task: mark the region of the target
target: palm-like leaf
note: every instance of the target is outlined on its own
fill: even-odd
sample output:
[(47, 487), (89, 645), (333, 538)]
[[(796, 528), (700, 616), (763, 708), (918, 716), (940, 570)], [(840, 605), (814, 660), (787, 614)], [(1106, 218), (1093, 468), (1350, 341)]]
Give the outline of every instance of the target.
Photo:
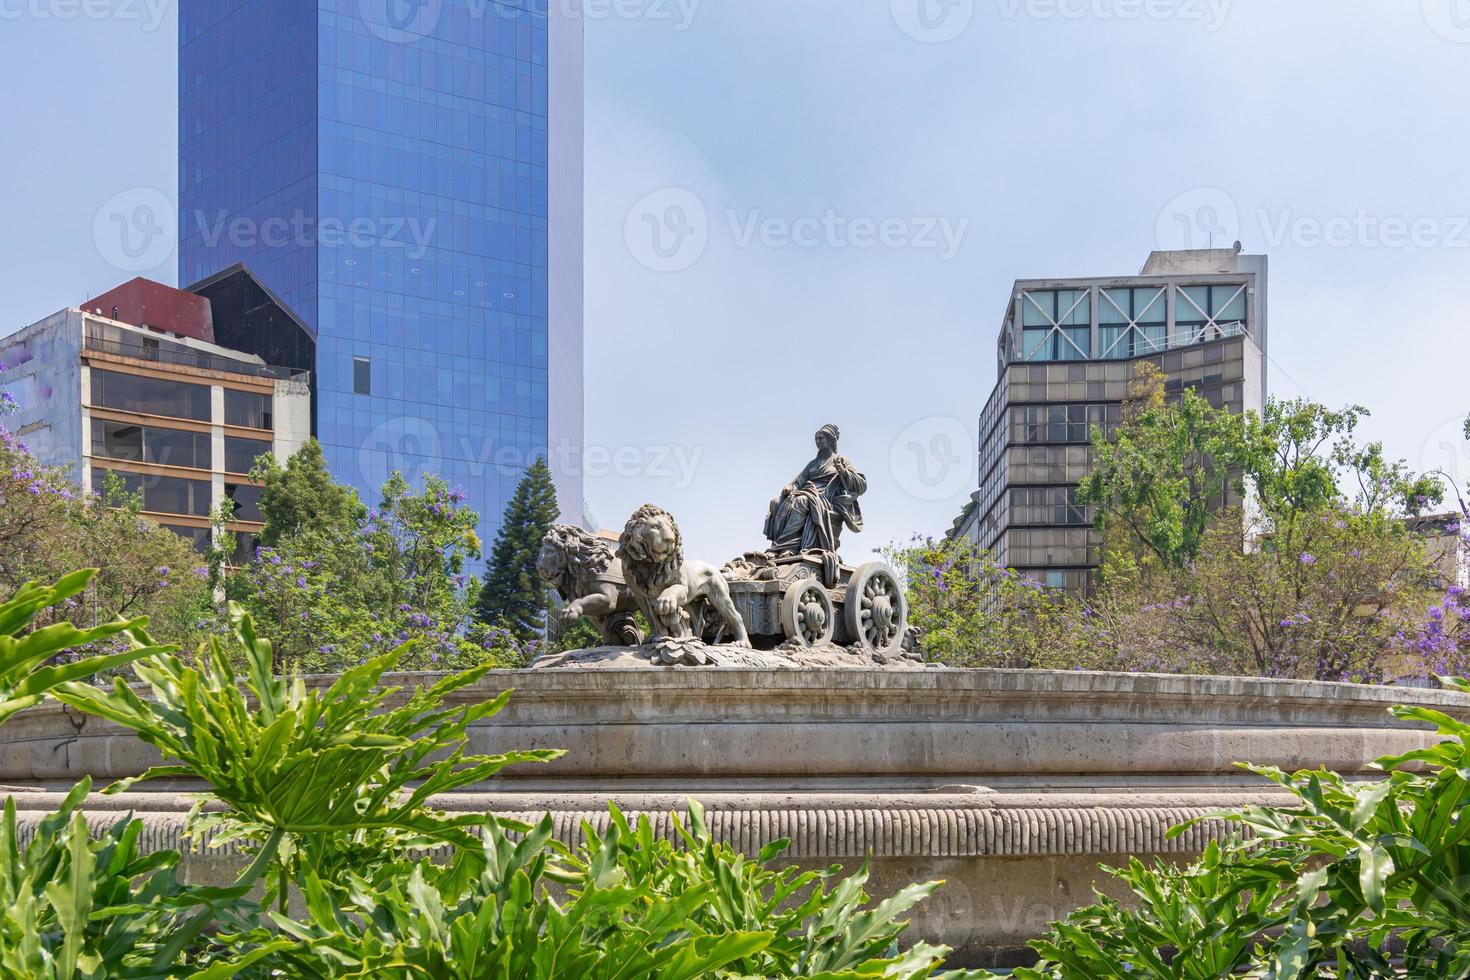
[(219, 639), (210, 639), (197, 668), (165, 653), (137, 663), (136, 672), (149, 691), (146, 700), (119, 680), (110, 692), (75, 684), (60, 687), (55, 696), (75, 707), (126, 726), (183, 766), (163, 766), (107, 788), (116, 793), (144, 780), (190, 774), (208, 783), (212, 794), (231, 809), (227, 816), (296, 836), (393, 829), (444, 838), (479, 818), (450, 819), (438, 816), (423, 805), (430, 796), (482, 782), (512, 763), (553, 760), (560, 751), (518, 752), (492, 756), (466, 754), (469, 726), (501, 709), (510, 694), (457, 708), (444, 708), (445, 699), (484, 676), (489, 664), (405, 693), (379, 684), (410, 648), (404, 647), (345, 672), (325, 690), (310, 689), (301, 679), (272, 675), (270, 643), (258, 637), (249, 618), (231, 605), (231, 620), (246, 666), (238, 673)]
[[(81, 593), (97, 572), (93, 568), (72, 573), (51, 586), (28, 582), (0, 607), (0, 724), (18, 711), (36, 704), (53, 688), (172, 649), (150, 645), (142, 633), (146, 618), (115, 622), (89, 629), (80, 629), (66, 621), (31, 630), (37, 615)], [(49, 664), (54, 657), (70, 649), (97, 643), (117, 637), (131, 641), (130, 648), (113, 654), (92, 657), (65, 664)]]

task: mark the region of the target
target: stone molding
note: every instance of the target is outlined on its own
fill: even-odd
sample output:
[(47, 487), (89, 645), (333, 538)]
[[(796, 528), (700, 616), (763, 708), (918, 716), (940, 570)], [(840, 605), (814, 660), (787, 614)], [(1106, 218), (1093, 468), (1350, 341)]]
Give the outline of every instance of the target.
[[(1170, 827), (1210, 814), (1216, 807), (1187, 806), (1101, 807), (1059, 805), (1010, 808), (968, 807), (816, 809), (802, 806), (707, 810), (707, 820), (714, 838), (751, 857), (771, 841), (785, 838), (792, 842), (785, 856), (798, 860), (884, 858), (1036, 857), (1070, 855), (1121, 856), (1132, 854), (1187, 855), (1200, 853), (1209, 842), (1225, 839), (1233, 830), (1226, 821), (1212, 820), (1196, 825), (1175, 839), (1168, 836)], [(144, 827), (139, 842), (145, 852), (166, 849), (238, 858), (240, 851), (232, 844), (212, 845), (213, 832), (196, 841), (185, 837), (186, 813), (179, 810), (135, 812)], [(582, 843), (584, 823), (605, 834), (611, 821), (607, 810), (551, 810), (555, 837), (571, 846)], [(667, 810), (626, 812), (631, 822), (646, 812), (655, 835), (679, 843), (672, 813)], [(18, 828), (23, 840), (29, 840), (46, 811), (26, 809), (24, 797), (18, 799)], [(87, 807), (85, 816), (96, 833), (130, 816), (125, 812)], [(537, 823), (548, 810), (496, 811), (497, 816), (525, 823)]]

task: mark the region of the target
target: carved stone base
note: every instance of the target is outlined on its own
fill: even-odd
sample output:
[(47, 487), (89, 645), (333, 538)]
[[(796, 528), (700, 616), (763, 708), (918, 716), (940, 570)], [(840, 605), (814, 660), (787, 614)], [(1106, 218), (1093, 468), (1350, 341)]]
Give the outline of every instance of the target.
[(864, 650), (827, 643), (808, 648), (790, 641), (768, 651), (733, 645), (709, 645), (694, 639), (661, 641), (636, 647), (602, 647), (545, 655), (529, 665), (533, 670), (646, 668), (654, 667), (709, 668), (736, 668), (762, 670), (841, 669), (937, 670), (944, 668), (904, 656), (885, 661)]

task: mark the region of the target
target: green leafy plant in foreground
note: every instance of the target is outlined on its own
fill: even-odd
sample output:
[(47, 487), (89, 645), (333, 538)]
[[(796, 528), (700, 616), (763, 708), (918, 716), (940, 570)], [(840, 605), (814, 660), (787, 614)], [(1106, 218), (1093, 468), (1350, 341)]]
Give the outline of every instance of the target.
[(206, 889), (183, 886), (174, 875), (181, 856), (175, 851), (140, 852), (139, 843), (144, 824), (130, 817), (118, 821), (99, 838), (94, 838), (80, 809), (92, 785), (85, 779), (70, 792), (56, 813), (41, 820), (29, 844), (21, 847), (14, 799), (7, 800), (0, 829), (0, 934), (0, 975), (51, 980), (99, 977), (138, 978), (166, 976), (179, 951), (173, 944), (174, 930), (188, 910), (222, 904), (238, 907), (244, 902), (244, 889)]
[[(747, 976), (844, 978), (933, 976), (949, 950), (921, 943), (900, 954), (895, 941), (907, 924), (899, 918), (941, 883), (912, 886), (864, 911), (866, 868), (826, 889), (837, 869), (818, 872), (769, 868), (787, 842), (772, 843), (754, 863), (713, 840), (698, 803), (691, 803), (688, 826), (674, 818), (682, 846), (655, 836), (646, 817), (631, 825), (614, 806), (606, 834), (584, 825), (584, 845), (562, 856), (550, 848), (553, 827), (549, 816), (516, 841), (495, 820), (484, 823), (480, 874), (468, 880), (430, 861), (400, 862), (371, 880), (353, 873), (336, 882), (307, 876), (305, 922), (273, 912), (270, 919), (278, 934), (258, 933), (258, 945), (212, 968), (204, 977), (222, 979), (235, 976), (368, 977), (463, 980), (486, 978), (570, 978)], [(944, 977), (979, 976), (956, 972)]]
[(442, 815), (426, 805), (429, 798), (487, 780), (511, 763), (553, 760), (560, 751), (515, 752), (498, 755), (466, 755), (468, 726), (501, 710), (510, 694), (446, 708), (450, 696), (474, 684), (491, 668), (485, 664), (408, 692), (381, 682), (409, 650), (405, 646), (347, 671), (322, 690), (301, 679), (272, 675), (272, 644), (256, 636), (251, 620), (231, 605), (231, 626), (246, 666), (239, 672), (220, 639), (210, 638), (195, 667), (167, 653), (139, 662), (134, 669), (151, 696), (146, 700), (119, 680), (110, 692), (80, 684), (65, 685), (55, 695), (72, 706), (129, 728), (169, 759), (179, 760), (109, 786), (109, 794), (158, 777), (204, 779), (224, 812), (196, 814), (195, 830), (218, 829), (225, 839), (243, 840), (256, 859), (239, 884), (247, 885), (266, 874), (266, 899), (285, 906), (292, 883), (308, 871), (328, 876), (387, 849), (448, 844), (465, 851), (479, 845), (471, 830), (483, 817)]
[[(127, 816), (95, 839), (81, 810), (92, 784), (84, 779), (66, 796), (57, 811), (40, 820), (29, 842), (22, 845), (15, 797), (7, 798), (0, 828), (0, 976), (54, 979), (105, 977), (134, 978), (167, 976), (179, 950), (174, 944), (177, 926), (190, 910), (220, 903), (243, 906), (243, 892), (228, 890), (183, 887), (173, 875), (180, 856), (172, 850), (143, 855), (138, 845), (144, 824)], [(84, 591), (95, 572), (85, 569), (48, 586), (28, 583), (0, 607), (0, 721), (39, 702), (47, 692), (58, 685), (172, 649), (148, 645), (142, 618), (82, 630), (65, 621), (34, 629), (36, 619)], [(130, 642), (130, 649), (70, 663), (53, 662), (64, 651), (104, 640)]]
[[(900, 917), (940, 884), (911, 886), (867, 909), (866, 868), (826, 889), (836, 873), (770, 869), (786, 842), (767, 847), (754, 863), (713, 841), (697, 803), (678, 843), (655, 838), (646, 817), (632, 825), (614, 808), (607, 834), (584, 828), (585, 844), (573, 850), (554, 840), (549, 816), (533, 828), (490, 816), (445, 816), (429, 808), (430, 797), (480, 783), (511, 763), (554, 759), (556, 751), (468, 755), (468, 727), (503, 707), (507, 694), (478, 703), (466, 695), (489, 667), (476, 668), (409, 691), (382, 686), (404, 651), (373, 659), (323, 687), (271, 674), (271, 645), (256, 636), (249, 618), (232, 609), (233, 650), (214, 637), (192, 664), (148, 643), (140, 623), (130, 624), (142, 690), (115, 681), (111, 691), (83, 685), (68, 671), (54, 694), (67, 704), (129, 728), (163, 754), (165, 764), (107, 788), (112, 793), (157, 778), (199, 779), (209, 786), (211, 806), (191, 815), (192, 829), (242, 844), (250, 863), (229, 888), (199, 889), (177, 883), (178, 852), (138, 853), (139, 821), (126, 819), (94, 841), (80, 811), (91, 785), (80, 783), (27, 847), (20, 848), (13, 800), (0, 833), (0, 871), (11, 907), (0, 924), (0, 963), (21, 975), (109, 977), (693, 977), (697, 976), (928, 977), (949, 950), (924, 944), (899, 952)], [(30, 674), (10, 672), (7, 683), (33, 700), (43, 686)]]
[[(1234, 821), (1251, 834), (1210, 848), (1202, 860), (1181, 869), (1133, 863), (1115, 873), (1133, 892), (1135, 909), (1104, 897), (1054, 926), (1048, 936), (1032, 944), (1043, 958), (1036, 968), (1015, 971), (1024, 980), (1045, 978), (1261, 976), (1281, 980), (1309, 977), (1470, 977), (1470, 725), (1428, 707), (1394, 707), (1397, 718), (1431, 724), (1447, 739), (1431, 747), (1378, 761), (1387, 778), (1359, 783), (1325, 771), (1292, 773), (1246, 766), (1278, 784), (1297, 799), (1291, 807), (1254, 806), (1201, 818)], [(1442, 678), (1444, 687), (1470, 693), (1466, 682)], [(1390, 960), (1390, 943), (1403, 950)]]
[[(103, 670), (119, 667), (170, 648), (151, 646), (141, 632), (147, 618), (120, 621), (85, 630), (63, 621), (37, 629), (31, 628), (39, 613), (62, 606), (68, 600), (84, 591), (97, 572), (90, 569), (72, 573), (51, 586), (27, 582), (6, 602), (0, 605), (0, 724), (19, 711), (39, 703), (47, 692), (62, 684), (88, 677)], [(51, 662), (67, 650), (118, 638), (135, 640), (130, 649), (66, 664)]]

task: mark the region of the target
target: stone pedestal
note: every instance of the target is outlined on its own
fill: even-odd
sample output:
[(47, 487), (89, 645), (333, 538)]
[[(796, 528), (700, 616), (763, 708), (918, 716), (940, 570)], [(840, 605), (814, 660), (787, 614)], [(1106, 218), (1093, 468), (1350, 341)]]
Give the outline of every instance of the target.
[[(632, 813), (650, 813), (659, 833), (673, 834), (667, 814), (695, 796), (707, 807), (712, 831), (749, 855), (774, 838), (791, 839), (790, 860), (807, 865), (856, 864), (871, 852), (877, 890), (892, 890), (911, 881), (944, 878), (948, 886), (918, 912), (911, 935), (956, 946), (961, 964), (1008, 964), (1025, 957), (1024, 943), (1052, 920), (1089, 901), (1094, 882), (1109, 888), (1098, 864), (1121, 864), (1129, 854), (1188, 858), (1226, 828), (1205, 824), (1172, 841), (1165, 831), (1185, 819), (1243, 803), (1279, 800), (1270, 784), (1233, 766), (1243, 760), (1290, 769), (1321, 767), (1373, 779), (1372, 759), (1429, 744), (1435, 735), (1389, 716), (1392, 704), (1419, 703), (1470, 718), (1470, 698), (1446, 692), (1250, 679), (1060, 672), (869, 669), (780, 671), (632, 668), (497, 672), (456, 697), (479, 700), (515, 687), (507, 709), (471, 730), (474, 752), (563, 747), (569, 754), (548, 765), (518, 767), (477, 791), (434, 800), (447, 811), (494, 811), (530, 820), (550, 811), (562, 840), (577, 840), (581, 821), (604, 827), (609, 799)], [(61, 792), (86, 773), (100, 786), (156, 762), (153, 752), (124, 730), (53, 703), (25, 712), (0, 730), (0, 781), (9, 786), (28, 827), (55, 805)], [(88, 812), (101, 825), (132, 808), (147, 822), (146, 847), (177, 846), (192, 786), (181, 783), (91, 801)], [(218, 881), (235, 858), (227, 851), (186, 857), (186, 875)], [(410, 686), (423, 678), (401, 674), (392, 682)]]

